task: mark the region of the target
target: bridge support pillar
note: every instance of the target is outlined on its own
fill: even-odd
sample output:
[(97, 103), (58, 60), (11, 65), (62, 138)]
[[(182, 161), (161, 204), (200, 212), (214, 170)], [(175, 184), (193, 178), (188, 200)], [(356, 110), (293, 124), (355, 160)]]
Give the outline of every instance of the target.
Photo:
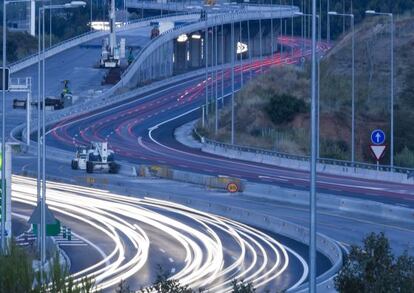
[(174, 73), (179, 73), (184, 72), (187, 68), (187, 64), (188, 64), (187, 60), (188, 48), (188, 40), (180, 42), (181, 41), (174, 40)]
[(189, 43), (189, 66), (192, 68), (198, 68), (202, 66), (203, 65), (202, 54), (203, 49), (202, 48), (202, 43), (201, 34), (199, 33), (195, 33), (190, 36)]

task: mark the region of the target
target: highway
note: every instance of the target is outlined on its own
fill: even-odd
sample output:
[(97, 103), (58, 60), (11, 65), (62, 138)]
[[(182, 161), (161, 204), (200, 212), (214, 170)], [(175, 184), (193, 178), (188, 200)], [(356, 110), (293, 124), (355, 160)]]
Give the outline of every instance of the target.
[[(71, 269), (76, 279), (85, 276), (93, 277), (99, 288), (111, 292), (120, 281), (128, 279), (129, 284), (134, 290), (151, 283), (155, 279), (158, 264), (175, 279), (180, 279), (181, 284), (197, 288), (203, 288), (219, 292), (230, 292), (232, 279), (241, 279), (254, 282), (256, 287), (261, 290), (279, 290), (297, 287), (307, 279), (308, 267), (306, 261), (306, 246), (291, 240), (283, 239), (284, 244), (277, 240), (280, 236), (267, 234), (261, 231), (229, 219), (202, 212), (180, 205), (144, 196), (140, 198), (120, 195), (109, 191), (61, 183), (48, 182), (48, 205), (64, 225), (71, 227), (80, 243), (71, 246), (68, 240), (61, 246), (74, 261)], [(36, 180), (14, 175), (13, 186), (14, 215), (20, 218), (29, 216), (31, 211), (29, 207), (35, 205)], [(329, 261), (319, 254), (319, 269), (321, 273), (329, 267)]]
[[(219, 292), (228, 292), (231, 281), (235, 278), (253, 282), (259, 291), (294, 288), (305, 282), (307, 278), (307, 246), (279, 235), (270, 235), (264, 232), (231, 220), (197, 211), (168, 202), (161, 202), (151, 198), (133, 199), (103, 191), (58, 183), (48, 182), (48, 204), (63, 224), (71, 228), (74, 234), (75, 241), (69, 242), (56, 236), (56, 240), (72, 261), (71, 271), (77, 279), (88, 274), (96, 280), (99, 289), (112, 292), (120, 280), (127, 279), (131, 287), (137, 289), (150, 284), (155, 278), (159, 264), (174, 278), (179, 278), (182, 284), (187, 284), (194, 288), (206, 288)], [(87, 94), (91, 90), (104, 90), (108, 87), (100, 84), (103, 71), (94, 67), (99, 51), (100, 39), (79, 46), (47, 59), (46, 63), (48, 84), (46, 95), (59, 95), (63, 75), (71, 81), (71, 89), (76, 94)], [(17, 234), (21, 233), (35, 203), (35, 181), (15, 176), (13, 187), (13, 216)], [(121, 35), (131, 37), (137, 46), (149, 41), (146, 36), (148, 27), (137, 32)], [(33, 91), (37, 88), (36, 74), (38, 66), (32, 66), (14, 75), (14, 77), (32, 76), (33, 80)], [(35, 158), (16, 158), (13, 166), (23, 164), (22, 169), (35, 169)], [(24, 111), (10, 109), (14, 114), (9, 116), (8, 129), (14, 126), (24, 117)], [(331, 265), (323, 255), (319, 255), (318, 275), (324, 273)], [(48, 162), (48, 174), (61, 174), (63, 178), (71, 172), (54, 172), (54, 168), (61, 170), (60, 166), (51, 167), (54, 163)], [(257, 71), (258, 62), (252, 68)], [(295, 52), (295, 61), (299, 52)]]
[[(113, 106), (109, 109), (101, 109), (97, 111), (65, 120), (52, 127), (51, 135), (48, 139), (48, 145), (68, 150), (73, 151), (76, 145), (88, 145), (90, 141), (108, 139), (110, 145), (121, 159), (132, 163), (163, 164), (186, 170), (215, 175), (219, 174), (233, 176), (256, 182), (263, 182), (296, 189), (308, 189), (308, 172), (256, 163), (227, 159), (204, 153), (199, 150), (185, 147), (174, 140), (173, 131), (177, 126), (200, 117), (200, 111), (196, 109), (204, 103), (205, 84), (203, 76), (196, 76), (186, 81), (167, 86), (144, 96), (140, 96)], [(413, 185), (393, 183), (334, 175), (320, 174), (318, 178), (318, 190), (322, 192), (345, 195), (391, 203), (397, 203), (410, 206), (414, 206), (414, 189)], [(277, 56), (272, 59), (267, 59), (262, 63), (263, 68), (298, 62), (302, 53), (297, 47), (293, 57), (286, 53), (283, 57)], [(256, 75), (260, 70), (261, 64), (257, 61), (251, 65), (243, 67), (244, 75), (244, 81), (248, 79), (250, 68)], [(230, 92), (230, 71), (225, 72), (225, 94)], [(240, 67), (236, 67), (237, 87), (240, 83)], [(215, 83), (210, 78), (209, 83)]]
[[(127, 278), (134, 289), (149, 284), (155, 277), (156, 266), (159, 264), (182, 282), (195, 288), (208, 287), (215, 292), (227, 292), (230, 281), (235, 277), (253, 281), (260, 291), (295, 287), (305, 281), (307, 276), (307, 254), (306, 247), (290, 240), (245, 226), (234, 221), (142, 195), (142, 186), (138, 186), (132, 197), (121, 196), (112, 192), (57, 183), (49, 183), (48, 204), (65, 223), (69, 223), (75, 233), (87, 243), (87, 250), (84, 246), (64, 248), (76, 264), (72, 269), (76, 276), (80, 277), (94, 271), (93, 277), (99, 282), (99, 288), (110, 290), (122, 279)], [(73, 152), (76, 145), (88, 145), (90, 141), (107, 139), (121, 160), (136, 164), (164, 164), (176, 168), (207, 174), (236, 176), (250, 181), (277, 185), (301, 190), (308, 189), (308, 172), (224, 158), (203, 153), (199, 150), (185, 147), (174, 140), (174, 128), (200, 117), (199, 107), (204, 103), (205, 82), (203, 74), (176, 84), (171, 84), (143, 96), (83, 115), (69, 118), (50, 128), (47, 145)], [(414, 187), (408, 185), (321, 174), (318, 179), (318, 191), (413, 206)], [(383, 230), (385, 226), (395, 228), (391, 223), (376, 223), (339, 215), (323, 214), (322, 231), (337, 235), (345, 246), (359, 240), (364, 231)], [(307, 225), (306, 211), (293, 207), (283, 208), (274, 203), (269, 204), (247, 198), (235, 200), (221, 197), (215, 199), (244, 207), (247, 201), (250, 209), (263, 209), (264, 213), (272, 214), (277, 209), (287, 210), (283, 217)], [(298, 63), (301, 57), (298, 40), (293, 42), (297, 46), (292, 57), (288, 54), (236, 68), (236, 86), (240, 87), (240, 74), (243, 70), (244, 81), (248, 80), (250, 68), (254, 75), (260, 74), (260, 68)], [(34, 204), (34, 181), (15, 176), (14, 200), (17, 204), (14, 212), (22, 216), (27, 216), (29, 206)], [(76, 173), (48, 162), (48, 173), (58, 173), (71, 178)], [(406, 234), (409, 240), (414, 231), (405, 227), (391, 233), (391, 238), (400, 239)], [(224, 74), (225, 94), (230, 92), (230, 71)], [(328, 267), (327, 260), (319, 256), (319, 275)], [(413, 249), (409, 241), (400, 245), (399, 250)], [(336, 231), (341, 228), (359, 232), (350, 237), (345, 231)], [(26, 167), (35, 171), (35, 164), (31, 162)], [(195, 197), (179, 189), (175, 193), (185, 193)], [(88, 90), (80, 84), (79, 90)], [(293, 44), (290, 39), (281, 40)]]

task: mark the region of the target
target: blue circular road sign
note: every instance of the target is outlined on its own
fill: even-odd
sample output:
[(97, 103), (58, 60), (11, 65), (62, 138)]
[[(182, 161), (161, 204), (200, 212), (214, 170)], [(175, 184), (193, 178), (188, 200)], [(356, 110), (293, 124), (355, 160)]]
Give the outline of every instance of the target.
[(377, 130), (372, 131), (371, 136), (371, 140), (374, 145), (380, 145), (384, 143), (385, 141), (385, 135), (384, 131), (380, 129), (375, 129)]

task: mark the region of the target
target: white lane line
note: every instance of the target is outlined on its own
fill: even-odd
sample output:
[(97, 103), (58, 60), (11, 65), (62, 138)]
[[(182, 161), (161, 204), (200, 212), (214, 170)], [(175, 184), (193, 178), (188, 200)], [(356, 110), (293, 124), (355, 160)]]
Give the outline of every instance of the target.
[(263, 179), (269, 180), (272, 181), (270, 180), (284, 181), (286, 182), (290, 180), (288, 180), (283, 178), (275, 177), (265, 176), (259, 175), (258, 178)]
[(159, 249), (162, 253), (166, 253), (167, 252), (163, 249), (161, 248)]
[(174, 261), (170, 256), (169, 261), (172, 263), (174, 263)]

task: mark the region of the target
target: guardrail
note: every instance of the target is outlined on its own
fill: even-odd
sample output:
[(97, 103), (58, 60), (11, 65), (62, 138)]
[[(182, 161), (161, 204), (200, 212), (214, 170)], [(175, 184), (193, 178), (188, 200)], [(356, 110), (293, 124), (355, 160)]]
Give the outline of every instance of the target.
[[(61, 42), (50, 47), (46, 49), (45, 53), (45, 57), (48, 58), (52, 56), (61, 52), (97, 38), (102, 37), (110, 33), (107, 31), (91, 31), (86, 33), (79, 35), (75, 37)], [(117, 29), (117, 32), (120, 32), (141, 27), (147, 26), (152, 20), (163, 18), (163, 19), (172, 18), (172, 19), (184, 16), (193, 16), (197, 14), (194, 12), (184, 12), (178, 13), (166, 14), (162, 16), (155, 16), (137, 20), (129, 22), (123, 27)], [(19, 60), (13, 63), (9, 64), (11, 74), (14, 73), (38, 62), (38, 55), (37, 53)]]
[(276, 5), (264, 4), (238, 3), (218, 3), (211, 6), (205, 5), (202, 2), (198, 3), (190, 3), (174, 1), (170, 1), (165, 3), (155, 1), (151, 1), (127, 0), (126, 6), (130, 8), (141, 9), (156, 9), (169, 11), (190, 10), (196, 11), (207, 10), (209, 14), (212, 13), (221, 13), (225, 12), (229, 10), (240, 9), (251, 9), (264, 11), (268, 11), (273, 9), (278, 10), (279, 8), (294, 7), (294, 6), (285, 5), (281, 5), (275, 4)]
[[(307, 156), (295, 155), (286, 153), (262, 149), (253, 147), (237, 145), (233, 145), (213, 140), (203, 137), (203, 142), (208, 145), (220, 147), (225, 149), (237, 151), (257, 154), (264, 155), (268, 155), (274, 157), (299, 161), (309, 162), (311, 157)], [(388, 172), (392, 171), (398, 173), (407, 174), (408, 179), (409, 178), (414, 176), (414, 169), (410, 168), (396, 167), (397, 166), (392, 167), (388, 165), (380, 165), (358, 162), (353, 163), (349, 161), (343, 160), (338, 160), (326, 158), (320, 158), (316, 161), (320, 164), (353, 168), (357, 168), (369, 170), (377, 170), (381, 171)], [(195, 133), (200, 136), (197, 132)]]

